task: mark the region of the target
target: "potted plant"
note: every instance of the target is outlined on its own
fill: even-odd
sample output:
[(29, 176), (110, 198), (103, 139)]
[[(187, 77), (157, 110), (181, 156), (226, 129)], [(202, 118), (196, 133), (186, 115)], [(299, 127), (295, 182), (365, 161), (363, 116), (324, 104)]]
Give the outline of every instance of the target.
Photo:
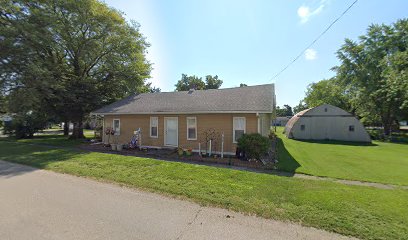
[(183, 156), (184, 151), (182, 147), (178, 147), (177, 150), (178, 154), (180, 157)]
[(186, 151), (186, 155), (189, 156), (193, 155), (192, 154), (192, 148), (188, 148)]

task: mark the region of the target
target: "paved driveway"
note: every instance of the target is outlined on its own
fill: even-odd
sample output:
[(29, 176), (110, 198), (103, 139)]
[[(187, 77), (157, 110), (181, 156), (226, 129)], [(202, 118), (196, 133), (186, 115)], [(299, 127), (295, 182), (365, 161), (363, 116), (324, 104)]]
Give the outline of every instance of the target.
[(187, 201), (177, 200), (159, 195), (98, 182), (82, 178), (40, 170), (16, 164), (0, 161), (0, 239), (13, 239), (132, 239), (243, 239), (347, 239), (339, 235), (297, 225), (247, 216), (221, 209), (204, 207)]

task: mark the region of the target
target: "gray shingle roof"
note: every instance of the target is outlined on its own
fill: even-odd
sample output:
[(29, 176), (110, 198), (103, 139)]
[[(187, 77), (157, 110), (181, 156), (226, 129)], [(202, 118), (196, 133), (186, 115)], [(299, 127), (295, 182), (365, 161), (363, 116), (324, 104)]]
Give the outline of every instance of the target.
[(220, 89), (202, 90), (173, 92), (151, 93), (144, 93), (130, 96), (121, 100), (92, 112), (94, 114), (137, 114), (160, 113), (188, 113), (233, 112), (272, 112), (275, 98), (274, 84), (260, 85), (243, 87)]

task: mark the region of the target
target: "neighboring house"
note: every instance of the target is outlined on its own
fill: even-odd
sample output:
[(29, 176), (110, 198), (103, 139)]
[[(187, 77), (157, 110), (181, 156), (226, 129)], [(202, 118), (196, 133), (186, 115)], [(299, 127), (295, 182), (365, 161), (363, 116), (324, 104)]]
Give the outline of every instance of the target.
[(310, 140), (336, 140), (345, 141), (368, 142), (372, 142), (369, 135), (360, 121), (351, 114), (340, 108), (328, 104), (324, 104), (319, 106), (302, 111), (292, 117), (285, 127), (285, 133), (288, 138)]
[(3, 126), (5, 126), (11, 124), (12, 120), (12, 117), (9, 115), (0, 115), (0, 121), (3, 122)]
[[(274, 84), (221, 89), (199, 90), (181, 91), (177, 92), (145, 93), (131, 96), (95, 111), (91, 113), (104, 116), (103, 126), (104, 130), (109, 127), (115, 129), (119, 144), (129, 143), (135, 131), (140, 128), (141, 132), (141, 141), (143, 146), (158, 147), (176, 147), (191, 148), (195, 151), (208, 145), (208, 136), (214, 139), (212, 150), (216, 152), (221, 150), (222, 135), (224, 135), (223, 149), (225, 154), (235, 154), (237, 139), (245, 133), (260, 133), (265, 136), (269, 134), (275, 102)], [(104, 142), (108, 136), (103, 134)]]
[(282, 117), (275, 117), (277, 118), (273, 121), (273, 125), (276, 126), (285, 126), (292, 116), (286, 116)]

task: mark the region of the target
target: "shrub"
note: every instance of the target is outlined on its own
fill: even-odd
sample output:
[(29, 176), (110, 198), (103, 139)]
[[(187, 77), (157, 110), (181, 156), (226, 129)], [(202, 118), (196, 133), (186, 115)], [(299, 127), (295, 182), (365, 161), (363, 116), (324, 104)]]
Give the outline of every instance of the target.
[(268, 135), (268, 138), (271, 140), (275, 140), (277, 137), (276, 132), (274, 130), (270, 129), (270, 131)]
[(384, 130), (382, 129), (367, 129), (367, 131), (370, 136), (372, 140), (385, 140)]
[(16, 138), (32, 138), (34, 134), (34, 133), (45, 128), (47, 124), (47, 120), (44, 114), (30, 112), (26, 114), (19, 114), (14, 116), (10, 126), (8, 130), (9, 131), (15, 134)]
[(257, 159), (259, 160), (262, 156), (266, 154), (271, 146), (271, 142), (269, 138), (263, 136), (258, 133), (253, 133), (251, 134), (244, 134), (238, 141), (238, 147), (241, 151), (245, 152), (246, 157), (250, 159)]

